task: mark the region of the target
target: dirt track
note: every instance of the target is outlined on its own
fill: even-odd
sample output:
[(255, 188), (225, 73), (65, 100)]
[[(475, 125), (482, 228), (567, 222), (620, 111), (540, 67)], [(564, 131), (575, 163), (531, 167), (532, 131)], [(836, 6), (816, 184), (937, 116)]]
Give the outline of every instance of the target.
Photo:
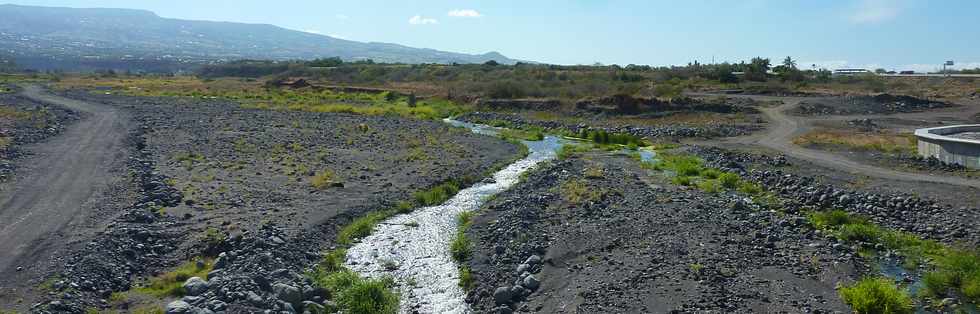
[[(796, 107), (804, 98), (794, 97), (746, 96), (734, 96), (752, 98), (759, 101), (767, 101), (776, 100), (784, 102), (780, 106), (764, 108), (759, 108), (766, 118), (772, 125), (764, 132), (751, 136), (736, 138), (732, 140), (736, 143), (760, 145), (783, 153), (789, 156), (806, 160), (818, 165), (851, 173), (886, 179), (919, 182), (928, 182), (980, 188), (980, 181), (948, 176), (934, 176), (898, 171), (860, 163), (832, 153), (801, 147), (792, 143), (794, 138), (812, 129), (812, 122), (817, 121), (847, 120), (854, 119), (884, 117), (884, 115), (866, 115), (828, 116), (809, 118), (786, 115), (786, 113)], [(921, 113), (899, 114), (888, 115), (888, 117), (918, 119), (939, 117), (952, 114), (961, 115), (967, 115), (962, 113), (952, 113), (946, 110)], [(974, 107), (967, 109), (971, 113), (978, 110)], [(961, 107), (953, 110), (963, 110)]]
[(6, 279), (20, 267), (28, 268), (37, 263), (36, 258), (57, 241), (64, 241), (56, 236), (70, 224), (85, 218), (94, 200), (109, 184), (113, 177), (110, 172), (113, 166), (125, 158), (123, 150), (127, 121), (123, 113), (109, 107), (54, 96), (45, 92), (38, 86), (28, 86), (22, 91), (24, 96), (35, 100), (59, 105), (84, 113), (86, 117), (66, 129), (64, 133), (47, 141), (30, 145), (24, 148), (33, 155), (30, 162), (23, 162), (18, 175), (0, 191), (0, 253), (0, 273)]

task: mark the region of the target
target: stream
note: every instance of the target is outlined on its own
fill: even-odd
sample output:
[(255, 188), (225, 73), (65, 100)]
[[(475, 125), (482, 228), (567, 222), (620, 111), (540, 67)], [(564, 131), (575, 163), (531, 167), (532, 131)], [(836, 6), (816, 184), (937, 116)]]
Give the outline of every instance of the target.
[[(400, 313), (418, 312), (425, 313), (470, 313), (469, 307), (465, 300), (466, 294), (458, 284), (459, 276), (457, 265), (450, 257), (449, 245), (458, 229), (457, 218), (461, 212), (479, 210), (489, 197), (504, 191), (518, 182), (521, 175), (543, 162), (554, 159), (562, 146), (577, 141), (549, 135), (538, 141), (521, 141), (527, 146), (529, 154), (496, 173), (490, 178), (464, 189), (443, 204), (420, 208), (410, 213), (397, 215), (382, 222), (375, 229), (374, 233), (366, 237), (347, 251), (347, 266), (363, 276), (373, 278), (388, 276), (394, 279), (400, 296)], [(445, 122), (457, 127), (464, 127), (478, 134), (496, 136), (501, 128), (446, 119)], [(650, 159), (655, 155), (652, 151), (640, 151), (641, 159)]]

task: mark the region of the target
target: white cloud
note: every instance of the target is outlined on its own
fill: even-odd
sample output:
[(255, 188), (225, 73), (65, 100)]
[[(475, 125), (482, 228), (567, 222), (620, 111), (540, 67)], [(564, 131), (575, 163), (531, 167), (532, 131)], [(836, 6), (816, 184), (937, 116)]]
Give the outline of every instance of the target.
[(482, 14), (475, 10), (469, 9), (455, 9), (457, 10), (452, 10), (448, 12), (448, 16), (453, 17), (480, 17), (483, 15)]
[(413, 25), (419, 25), (438, 24), (438, 20), (431, 18), (427, 18), (423, 17), (420, 15), (416, 15), (412, 17), (411, 17), (408, 22)]
[(879, 23), (893, 19), (898, 16), (901, 10), (900, 3), (896, 0), (861, 0), (855, 12), (850, 15), (850, 20), (855, 23), (861, 24), (870, 23)]
[(341, 20), (345, 20), (349, 19), (349, 16), (342, 14), (337, 14), (336, 13), (335, 18)]

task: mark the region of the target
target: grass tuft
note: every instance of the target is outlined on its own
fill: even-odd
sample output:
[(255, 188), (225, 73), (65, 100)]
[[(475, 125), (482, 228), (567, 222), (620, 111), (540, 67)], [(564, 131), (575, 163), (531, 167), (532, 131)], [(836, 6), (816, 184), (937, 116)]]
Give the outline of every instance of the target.
[(867, 314), (876, 313), (912, 313), (913, 309), (913, 301), (906, 291), (897, 287), (892, 281), (886, 278), (870, 278), (865, 278), (850, 286), (841, 287), (839, 293), (844, 302), (851, 306), (855, 313)]
[(173, 297), (183, 297), (186, 293), (182, 286), (185, 281), (192, 277), (198, 277), (206, 279), (207, 274), (212, 270), (213, 264), (213, 259), (206, 258), (204, 259), (198, 259), (186, 262), (170, 272), (164, 273), (149, 279), (145, 285), (136, 289), (138, 292), (147, 294), (158, 298)]

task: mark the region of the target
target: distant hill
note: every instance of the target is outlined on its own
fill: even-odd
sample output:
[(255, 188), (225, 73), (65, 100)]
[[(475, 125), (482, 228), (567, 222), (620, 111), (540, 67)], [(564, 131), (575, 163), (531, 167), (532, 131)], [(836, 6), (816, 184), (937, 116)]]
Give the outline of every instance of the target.
[(263, 59), (276, 60), (309, 59), (336, 56), (346, 60), (372, 59), (377, 62), (424, 63), (480, 63), (493, 60), (511, 65), (517, 61), (495, 52), (475, 55), (409, 47), (391, 43), (365, 43), (287, 29), (271, 25), (186, 20), (162, 18), (149, 11), (125, 9), (85, 9), (8, 5), (0, 5), (0, 55), (12, 56), (21, 67), (39, 69), (145, 68), (152, 71), (159, 67), (173, 68), (239, 59)]

